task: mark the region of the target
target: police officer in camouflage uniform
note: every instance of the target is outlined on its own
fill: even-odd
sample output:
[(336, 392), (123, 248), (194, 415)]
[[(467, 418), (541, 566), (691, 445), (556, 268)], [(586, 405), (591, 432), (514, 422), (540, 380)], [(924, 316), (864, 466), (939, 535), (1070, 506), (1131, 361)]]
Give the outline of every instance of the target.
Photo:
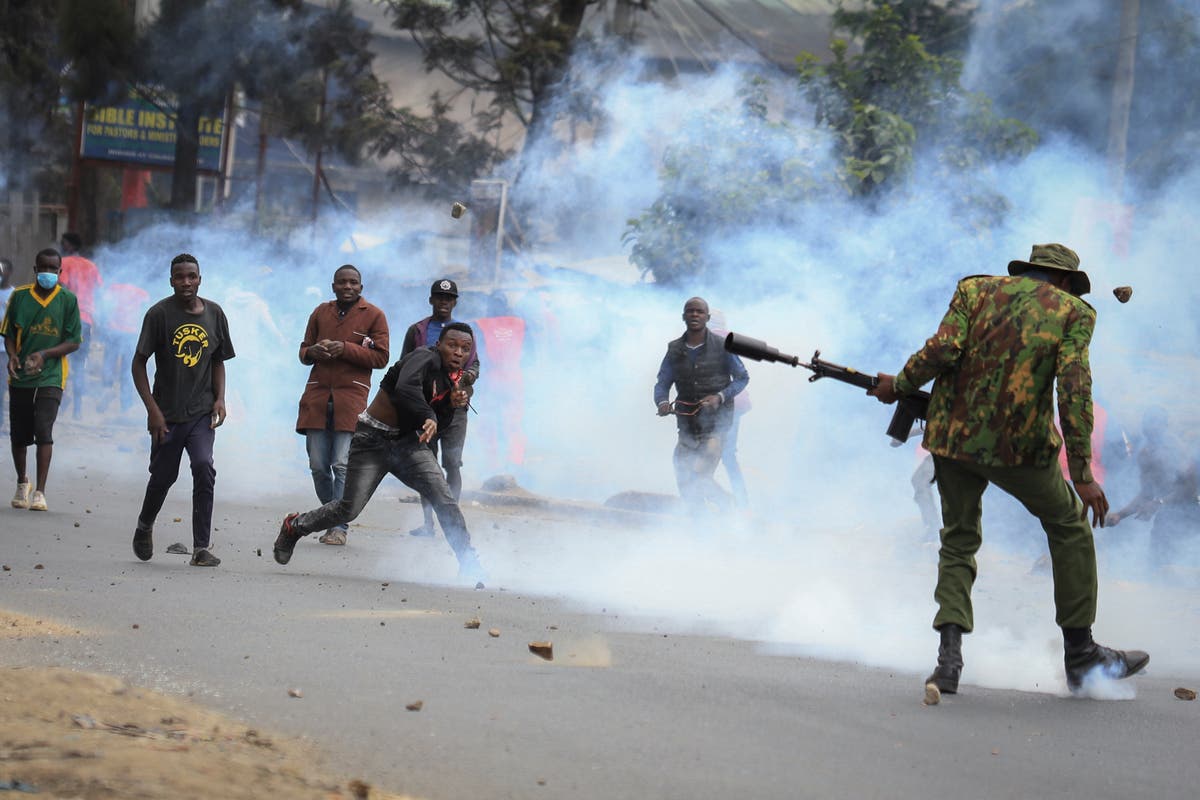
[[(939, 329), (894, 377), (880, 373), (878, 387), (868, 392), (887, 404), (933, 380), (924, 445), (933, 456), (943, 518), (935, 599), (939, 606), (933, 625), (942, 637), (937, 666), (926, 682), (926, 702), (937, 703), (942, 693), (956, 693), (962, 667), (961, 636), (974, 628), (970, 593), (977, 573), (975, 555), (982, 542), (981, 497), (990, 482), (1012, 495), (1040, 520), (1047, 537), (1053, 567), (1056, 622), (1063, 629), (1067, 682), (1072, 693), (1080, 690), (1088, 673), (1098, 666), (1110, 678), (1125, 678), (1142, 670), (1150, 659), (1144, 651), (1118, 651), (1096, 644), (1091, 635), (1097, 604), (1097, 571), (1092, 529), (1086, 517), (1102, 527), (1109, 505), (1102, 488), (1093, 478), (1089, 467), (1093, 418), (1088, 348), (1095, 325), (1095, 310), (1079, 297), (1091, 290), (1075, 252), (1060, 244), (1034, 245), (1029, 261), (1011, 261), (1008, 277), (974, 276), (961, 280)], [(1056, 457), (1065, 441), (1073, 493), (1063, 477)], [(1063, 436), (1053, 425), (1055, 385)]]

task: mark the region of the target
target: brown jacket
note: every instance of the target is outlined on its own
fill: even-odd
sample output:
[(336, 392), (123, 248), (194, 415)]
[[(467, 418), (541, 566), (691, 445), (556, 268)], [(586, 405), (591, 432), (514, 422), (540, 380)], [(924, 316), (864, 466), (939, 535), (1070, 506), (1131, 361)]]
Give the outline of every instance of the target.
[[(314, 364), (299, 404), (299, 412), (296, 431), (303, 434), (307, 429), (324, 429), (326, 425), (326, 409), (329, 398), (333, 398), (334, 409), (333, 422), (336, 431), (354, 432), (358, 415), (367, 407), (371, 382), (371, 371), (389, 364), (389, 332), (386, 317), (382, 310), (361, 298), (343, 317), (339, 319), (336, 301), (323, 302), (311, 313), (299, 352), (300, 363)], [(306, 357), (309, 347), (323, 339), (345, 342), (342, 357), (333, 361), (314, 363)]]

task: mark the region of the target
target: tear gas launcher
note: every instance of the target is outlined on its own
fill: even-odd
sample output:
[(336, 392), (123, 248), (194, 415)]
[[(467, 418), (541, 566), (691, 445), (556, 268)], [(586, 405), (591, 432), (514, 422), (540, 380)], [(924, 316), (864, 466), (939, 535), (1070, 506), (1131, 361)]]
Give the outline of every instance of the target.
[[(811, 362), (803, 362), (796, 356), (783, 353), (762, 341), (730, 331), (725, 340), (725, 349), (736, 355), (758, 361), (781, 363), (804, 367), (813, 373), (809, 378), (810, 383), (822, 378), (830, 378), (865, 389), (876, 388), (879, 379), (851, 368), (820, 360), (820, 350), (814, 352)], [(896, 409), (886, 432), (897, 445), (907, 441), (917, 420), (926, 420), (929, 396), (929, 392), (919, 391), (913, 394), (898, 397)]]

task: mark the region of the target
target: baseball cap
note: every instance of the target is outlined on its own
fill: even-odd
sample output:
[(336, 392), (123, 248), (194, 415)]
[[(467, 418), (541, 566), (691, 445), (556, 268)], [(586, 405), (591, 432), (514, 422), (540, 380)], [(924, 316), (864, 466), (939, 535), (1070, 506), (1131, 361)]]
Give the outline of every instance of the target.
[(430, 291), (430, 295), (439, 294), (443, 294), (457, 297), (459, 293), (455, 281), (448, 279), (441, 279), (433, 282)]

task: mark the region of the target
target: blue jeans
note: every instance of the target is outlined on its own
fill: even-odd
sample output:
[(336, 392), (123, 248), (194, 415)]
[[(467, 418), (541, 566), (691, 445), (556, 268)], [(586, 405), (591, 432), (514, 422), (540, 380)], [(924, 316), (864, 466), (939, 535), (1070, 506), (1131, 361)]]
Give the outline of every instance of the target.
[[(441, 462), (444, 469), (447, 482), (456, 501), (461, 497), (462, 485), (461, 469), (468, 421), (467, 408), (456, 409), (449, 424), (444, 430), (440, 429), (434, 439), (428, 445), (436, 458), (440, 446), (441, 454)], [(429, 501), (422, 497), (423, 524), (432, 534), (433, 516), (433, 508)]]
[[(339, 500), (343, 497), (350, 448), (353, 432), (339, 431), (328, 429), (306, 429), (306, 445), (310, 468), (317, 497), (324, 504)], [(338, 526), (344, 531), (347, 526), (343, 524)]]
[(348, 524), (360, 514), (385, 476), (390, 473), (431, 503), (447, 540), (464, 569), (478, 568), (478, 561), (464, 518), (434, 454), (427, 445), (419, 443), (415, 432), (402, 435), (391, 434), (359, 422), (350, 444), (343, 495), (341, 499), (331, 501), (316, 509), (300, 514), (293, 522), (294, 530), (302, 535)]
[(138, 528), (152, 528), (169, 490), (177, 480), (182, 454), (186, 450), (189, 457), (193, 479), (192, 508), (193, 549), (210, 547), (212, 514), (216, 472), (213, 461), (215, 431), (211, 426), (210, 413), (206, 413), (188, 422), (168, 423), (167, 435), (160, 443), (152, 445), (149, 464), (150, 476), (142, 508), (138, 518)]

